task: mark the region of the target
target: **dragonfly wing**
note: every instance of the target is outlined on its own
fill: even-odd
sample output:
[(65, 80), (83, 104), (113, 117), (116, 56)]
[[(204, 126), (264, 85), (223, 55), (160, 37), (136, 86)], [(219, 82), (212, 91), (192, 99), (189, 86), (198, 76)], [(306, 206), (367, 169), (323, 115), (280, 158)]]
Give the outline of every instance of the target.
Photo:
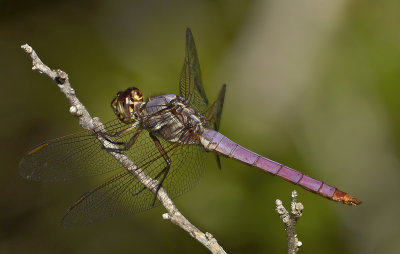
[(186, 98), (190, 103), (193, 106), (201, 113), (205, 112), (208, 106), (208, 100), (204, 90), (201, 78), (201, 74), (199, 62), (193, 37), (191, 30), (187, 27), (186, 34), (186, 45), (184, 62), (183, 67), (180, 78), (180, 95)]
[[(43, 182), (52, 182), (72, 180), (80, 177), (100, 175), (122, 167), (107, 151), (101, 148), (101, 143), (97, 140), (95, 132), (89, 131), (82, 131), (70, 135), (44, 142), (27, 152), (20, 162), (20, 174), (26, 179)], [(104, 125), (108, 133), (114, 133), (130, 127), (118, 120), (114, 120)], [(125, 136), (131, 136), (135, 129), (125, 133)]]
[[(63, 219), (63, 224), (66, 226), (87, 224), (111, 216), (135, 213), (143, 211), (159, 205), (159, 201), (153, 204), (155, 195), (148, 189), (129, 172), (123, 168), (107, 181), (78, 199), (72, 207), (67, 212)], [(161, 139), (160, 141), (171, 162), (169, 172), (164, 181), (163, 187), (171, 198), (177, 197), (191, 189), (198, 181), (204, 171), (204, 154), (199, 146), (195, 145), (186, 145), (174, 144)], [(153, 142), (148, 136), (145, 130), (139, 137), (131, 149), (125, 153), (135, 163), (139, 166), (139, 170), (143, 170), (147, 175), (160, 181), (162, 175), (161, 173), (167, 164)]]
[[(225, 97), (226, 89), (226, 84), (224, 84), (221, 89), (217, 98), (217, 99), (210, 108), (207, 113), (206, 116), (207, 121), (213, 126), (209, 126), (218, 132), (219, 130), (221, 119), (223, 106)], [(218, 154), (216, 154), (216, 157), (218, 168), (222, 169), (221, 168), (221, 164), (220, 159)]]
[(212, 105), (208, 111), (206, 115), (206, 117), (207, 121), (211, 122), (213, 126), (211, 126), (214, 130), (219, 131), (224, 101), (225, 97), (226, 89), (226, 84), (224, 84), (221, 89), (217, 98), (217, 99)]

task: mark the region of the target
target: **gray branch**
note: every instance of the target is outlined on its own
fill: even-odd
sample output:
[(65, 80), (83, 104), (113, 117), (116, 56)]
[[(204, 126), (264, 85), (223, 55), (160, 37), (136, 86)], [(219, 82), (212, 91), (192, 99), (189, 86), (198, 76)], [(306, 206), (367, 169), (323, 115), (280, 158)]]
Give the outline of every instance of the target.
[(302, 216), (302, 212), (304, 208), (303, 204), (297, 202), (297, 193), (294, 189), (291, 196), (291, 212), (289, 213), (283, 205), (281, 200), (277, 199), (276, 202), (276, 209), (281, 219), (285, 225), (285, 229), (287, 238), (288, 248), (288, 254), (296, 254), (301, 246), (302, 246), (302, 242), (298, 240), (297, 234), (295, 232), (295, 228), (297, 220)]
[[(162, 187), (157, 191), (158, 181), (150, 177), (125, 155), (121, 153), (113, 152), (112, 149), (106, 149), (110, 154), (120, 162), (122, 166), (126, 169), (144, 185), (155, 194), (157, 193), (157, 197), (167, 211), (162, 217), (169, 220), (187, 232), (206, 247), (213, 253), (226, 253), (211, 234), (202, 232), (188, 221), (178, 210), (166, 192)], [(27, 44), (26, 44), (21, 46), (21, 47), (31, 58), (33, 62), (32, 70), (37, 70), (39, 73), (44, 74), (51, 78), (65, 95), (70, 104), (70, 113), (78, 118), (80, 126), (85, 129), (90, 131), (95, 129), (105, 132), (104, 126), (97, 117), (92, 118), (84, 106), (78, 99), (73, 88), (71, 87), (67, 73), (61, 70), (52, 70), (41, 61), (35, 51)], [(108, 141), (101, 135), (96, 135), (101, 145), (108, 148), (119, 148)]]

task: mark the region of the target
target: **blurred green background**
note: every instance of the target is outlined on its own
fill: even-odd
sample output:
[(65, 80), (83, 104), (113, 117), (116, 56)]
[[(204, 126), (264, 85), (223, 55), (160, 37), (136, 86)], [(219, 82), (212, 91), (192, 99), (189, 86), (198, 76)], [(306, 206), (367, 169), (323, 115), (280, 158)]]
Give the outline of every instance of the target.
[(360, 198), (364, 203), (358, 207), (350, 207), (329, 201), (261, 171), (228, 159), (222, 158), (222, 170), (218, 170), (213, 156), (208, 155), (206, 174), (196, 188), (176, 200), (176, 205), (189, 220), (202, 230), (212, 233), (228, 253), (286, 253), (286, 238), (283, 225), (274, 209), (276, 198), (282, 199), (288, 207), (290, 192), (295, 189), (306, 208), (296, 228), (303, 245), (300, 253), (400, 253), (399, 191), (400, 117), (400, 2), (395, 0), (381, 1), (319, 1), (315, 0), (285, 1), (274, 0), (266, 1), (126, 1), (0, 1), (0, 77), (1, 95), (0, 253), (207, 253), (206, 249), (179, 228), (160, 217), (165, 210), (161, 207), (137, 215), (110, 218), (85, 227), (61, 228), (60, 221), (63, 213), (80, 195), (94, 186), (90, 180), (58, 184), (40, 184), (22, 180), (18, 174), (18, 162), (26, 150), (44, 140), (80, 130), (76, 119), (68, 113), (69, 107), (64, 97), (50, 79), (31, 70), (31, 61), (19, 46), (28, 42), (48, 66), (66, 71), (78, 96), (92, 114), (105, 121), (113, 118), (109, 103), (116, 92), (134, 84), (147, 96), (163, 93), (178, 92), (178, 81), (184, 54), (184, 34), (186, 26), (191, 28), (196, 42), (205, 88), (210, 100), (214, 100), (222, 84), (228, 84), (221, 130), (229, 138), (254, 151), (338, 187)]

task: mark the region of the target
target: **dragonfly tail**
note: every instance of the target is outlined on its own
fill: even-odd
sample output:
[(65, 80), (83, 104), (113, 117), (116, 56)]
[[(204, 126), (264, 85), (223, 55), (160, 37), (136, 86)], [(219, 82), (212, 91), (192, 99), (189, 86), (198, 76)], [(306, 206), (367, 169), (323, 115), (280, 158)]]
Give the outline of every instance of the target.
[(305, 189), (320, 195), (331, 200), (349, 205), (357, 205), (362, 204), (360, 200), (340, 190), (321, 181), (315, 179), (293, 169), (276, 162), (268, 159), (249, 150), (237, 144), (218, 132), (210, 129), (206, 129), (201, 136), (201, 142), (205, 149), (209, 151), (213, 151), (217, 153), (237, 160), (282, 178), (287, 181), (291, 182), (304, 188)]

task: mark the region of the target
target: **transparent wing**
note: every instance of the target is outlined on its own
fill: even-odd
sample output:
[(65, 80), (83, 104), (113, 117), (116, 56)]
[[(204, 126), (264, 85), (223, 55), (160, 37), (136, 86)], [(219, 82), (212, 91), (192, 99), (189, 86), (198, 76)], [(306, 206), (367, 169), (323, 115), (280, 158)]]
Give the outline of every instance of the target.
[[(44, 142), (33, 148), (25, 154), (19, 164), (21, 176), (30, 180), (44, 182), (53, 182), (70, 180), (81, 177), (87, 176), (100, 175), (122, 167), (106, 150), (102, 149), (100, 142), (97, 140), (95, 132), (87, 131), (82, 131), (73, 134)], [(115, 133), (120, 131), (129, 127), (117, 119), (104, 125), (108, 133)], [(134, 129), (126, 135), (134, 132)]]
[(226, 90), (226, 84), (224, 84), (221, 89), (218, 96), (216, 101), (215, 101), (207, 112), (206, 115), (206, 120), (213, 126), (211, 126), (214, 130), (219, 131), (219, 129), (222, 113), (224, 101)]
[[(206, 114), (206, 118), (207, 122), (208, 123), (210, 128), (212, 128), (217, 131), (219, 131), (220, 124), (222, 115), (222, 112), (224, 101), (226, 89), (226, 85), (225, 83), (222, 87), (216, 100), (209, 109)], [(222, 169), (221, 168), (221, 164), (220, 159), (218, 154), (216, 154), (216, 157), (218, 168)]]
[(185, 57), (183, 67), (180, 78), (180, 95), (186, 98), (190, 103), (193, 106), (201, 113), (204, 113), (208, 107), (208, 101), (202, 84), (200, 67), (198, 59), (195, 45), (193, 37), (191, 32), (189, 28), (187, 28), (186, 33), (186, 44)]
[[(32, 180), (46, 182), (71, 180), (80, 177), (98, 175), (115, 171), (112, 177), (96, 188), (85, 194), (73, 204), (64, 217), (63, 222), (65, 226), (80, 224), (87, 224), (109, 216), (139, 212), (151, 208), (159, 203), (153, 203), (155, 196), (117, 161), (106, 151), (102, 148), (96, 137), (96, 132), (83, 131), (42, 143), (29, 151), (20, 162), (20, 172), (23, 177)], [(171, 162), (170, 168), (163, 183), (164, 188), (172, 199), (191, 189), (198, 181), (204, 170), (204, 155), (200, 147), (196, 145), (182, 145), (158, 139)], [(160, 181), (163, 170), (167, 165), (163, 157), (145, 129), (139, 135), (133, 146), (124, 153), (149, 176)], [(108, 134), (118, 133), (130, 126), (117, 120), (104, 124)], [(127, 143), (137, 130), (133, 129), (117, 137), (109, 137), (115, 142)]]
[[(157, 199), (154, 205), (155, 195), (140, 182), (130, 173), (123, 168), (101, 185), (89, 192), (85, 194), (79, 199), (75, 203), (67, 212), (63, 219), (63, 225), (67, 226), (87, 224), (110, 216), (127, 214), (139, 212), (149, 209), (160, 203)], [(199, 146), (195, 145), (182, 145), (168, 142), (164, 140), (160, 139), (162, 145), (171, 161), (169, 172), (164, 180), (163, 187), (171, 198), (175, 198), (189, 190), (197, 183), (204, 171), (204, 154)], [(160, 181), (161, 174), (166, 165), (166, 162), (149, 137), (147, 131), (143, 131), (132, 148), (128, 150), (125, 154), (138, 164), (139, 170), (143, 170), (147, 175)]]

